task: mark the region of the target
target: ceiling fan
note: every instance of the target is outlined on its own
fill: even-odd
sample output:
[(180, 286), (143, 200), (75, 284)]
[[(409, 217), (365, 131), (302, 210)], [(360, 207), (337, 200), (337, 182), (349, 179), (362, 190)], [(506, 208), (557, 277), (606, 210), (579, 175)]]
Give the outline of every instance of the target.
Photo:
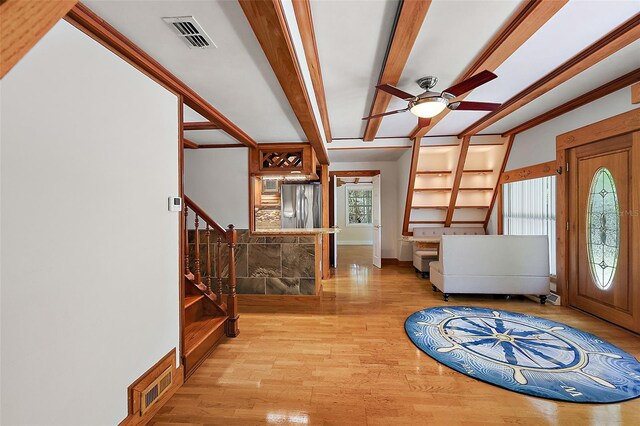
[(418, 79), (416, 83), (425, 91), (418, 95), (412, 95), (388, 84), (377, 85), (376, 88), (409, 102), (407, 108), (364, 117), (363, 120), (401, 113), (409, 111), (418, 117), (419, 127), (425, 127), (429, 125), (432, 117), (436, 116), (446, 108), (453, 110), (486, 111), (492, 111), (498, 108), (501, 104), (497, 103), (462, 101), (451, 101), (454, 99), (496, 78), (495, 74), (486, 70), (471, 77), (440, 92), (430, 91), (438, 82), (437, 77), (429, 76)]

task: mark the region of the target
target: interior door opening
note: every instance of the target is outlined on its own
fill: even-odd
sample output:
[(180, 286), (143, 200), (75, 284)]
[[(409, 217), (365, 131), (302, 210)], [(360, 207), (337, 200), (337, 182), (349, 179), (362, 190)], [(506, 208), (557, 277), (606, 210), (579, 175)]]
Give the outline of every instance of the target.
[(350, 265), (382, 267), (381, 255), (382, 235), (382, 223), (380, 203), (380, 176), (379, 171), (362, 171), (360, 176), (356, 170), (347, 172), (332, 172), (331, 176), (330, 215), (330, 226), (337, 226), (342, 230), (333, 236), (330, 248), (331, 266), (336, 267), (343, 262)]

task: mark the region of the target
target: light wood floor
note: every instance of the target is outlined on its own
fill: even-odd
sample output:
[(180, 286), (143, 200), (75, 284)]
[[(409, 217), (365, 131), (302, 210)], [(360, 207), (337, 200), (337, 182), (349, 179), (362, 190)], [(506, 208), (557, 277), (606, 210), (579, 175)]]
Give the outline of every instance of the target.
[[(371, 267), (370, 247), (340, 247), (339, 267), (335, 277), (325, 282), (325, 296), (318, 306), (294, 302), (293, 306), (241, 307), (240, 336), (224, 342), (154, 418), (151, 424), (255, 425), (260, 424), (393, 425), (515, 424), (605, 425), (623, 424), (640, 425), (640, 399), (612, 405), (571, 404), (526, 396), (472, 379), (441, 365), (417, 349), (406, 336), (403, 327), (406, 317), (421, 308), (444, 305), (439, 293), (433, 293), (429, 282), (418, 277), (407, 267), (386, 267), (381, 270)], [(553, 306), (542, 306), (528, 300), (503, 300), (490, 297), (452, 297), (449, 303), (492, 307), (543, 316), (594, 333), (640, 358), (640, 337), (572, 309)]]

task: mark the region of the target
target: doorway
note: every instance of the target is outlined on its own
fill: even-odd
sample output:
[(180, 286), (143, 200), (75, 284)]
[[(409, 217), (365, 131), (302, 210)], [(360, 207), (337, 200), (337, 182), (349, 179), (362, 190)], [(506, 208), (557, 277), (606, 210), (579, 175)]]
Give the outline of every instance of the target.
[(565, 152), (569, 172), (567, 176), (567, 246), (565, 252), (567, 256), (567, 281), (569, 305), (636, 332), (640, 332), (640, 234), (640, 195), (638, 189), (638, 182), (633, 180), (633, 171), (640, 171), (640, 131), (612, 136), (593, 142), (572, 147)]
[(338, 234), (332, 235), (330, 247), (330, 259), (331, 266), (336, 267), (342, 259), (364, 265), (372, 265), (378, 268), (382, 267), (381, 249), (382, 239), (382, 233), (380, 195), (380, 172), (376, 170), (355, 171), (335, 171), (330, 173), (330, 226), (338, 226), (341, 230)]

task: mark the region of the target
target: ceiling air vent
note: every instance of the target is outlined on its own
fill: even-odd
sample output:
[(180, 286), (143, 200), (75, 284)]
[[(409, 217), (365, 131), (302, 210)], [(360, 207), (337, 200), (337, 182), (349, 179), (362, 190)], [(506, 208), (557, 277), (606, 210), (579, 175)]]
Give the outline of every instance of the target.
[(175, 33), (187, 43), (190, 48), (215, 48), (217, 47), (196, 20), (193, 16), (181, 16), (179, 17), (166, 17), (162, 19), (174, 29)]

